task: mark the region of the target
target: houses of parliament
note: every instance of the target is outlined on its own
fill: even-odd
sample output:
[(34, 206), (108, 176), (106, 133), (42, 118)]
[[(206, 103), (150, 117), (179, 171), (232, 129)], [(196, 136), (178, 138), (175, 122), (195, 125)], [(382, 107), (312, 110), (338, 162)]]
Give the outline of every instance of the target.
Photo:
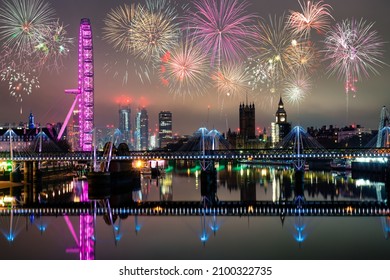
[(275, 114), (275, 122), (271, 122), (271, 139), (267, 138), (266, 127), (256, 136), (255, 113), (255, 103), (248, 104), (248, 102), (239, 104), (239, 132), (233, 132), (229, 129), (227, 133), (227, 139), (231, 145), (237, 149), (249, 149), (270, 148), (274, 148), (291, 130), (291, 124), (287, 120), (287, 114), (284, 108), (284, 104), (281, 97), (280, 98), (277, 110)]

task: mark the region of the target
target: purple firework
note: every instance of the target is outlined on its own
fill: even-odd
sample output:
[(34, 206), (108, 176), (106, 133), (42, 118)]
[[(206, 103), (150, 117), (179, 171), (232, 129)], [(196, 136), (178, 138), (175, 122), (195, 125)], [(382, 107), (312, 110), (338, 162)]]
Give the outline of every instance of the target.
[(363, 76), (368, 77), (370, 72), (378, 74), (376, 67), (385, 64), (380, 60), (384, 52), (383, 48), (384, 44), (376, 30), (372, 30), (373, 23), (368, 24), (363, 20), (348, 19), (336, 25), (334, 29), (328, 33), (325, 42), (325, 59), (330, 61), (328, 69), (329, 73), (337, 75), (344, 80), (346, 93), (350, 91), (356, 91), (355, 83)]
[(246, 55), (248, 50), (251, 45), (251, 40), (254, 36), (250, 28), (253, 24), (255, 17), (254, 13), (247, 13), (248, 2), (239, 0), (202, 0), (194, 3), (197, 12), (187, 15), (188, 22), (188, 28), (194, 35), (196, 40), (200, 42), (202, 46), (211, 56), (211, 66), (217, 61), (219, 67), (222, 60), (231, 61), (238, 59), (242, 56)]

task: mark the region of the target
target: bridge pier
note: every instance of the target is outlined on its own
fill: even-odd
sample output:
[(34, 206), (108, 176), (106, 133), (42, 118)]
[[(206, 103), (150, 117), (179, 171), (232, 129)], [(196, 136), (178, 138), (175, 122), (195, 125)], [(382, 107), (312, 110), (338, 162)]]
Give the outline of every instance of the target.
[(207, 199), (209, 203), (213, 204), (213, 203), (217, 202), (217, 195), (216, 197), (217, 189), (217, 172), (215, 166), (214, 168), (214, 164), (210, 164), (211, 167), (208, 168), (204, 170), (201, 170), (201, 194), (202, 198), (206, 198)]
[(10, 176), (9, 178), (10, 182), (17, 182), (15, 183), (21, 182), (21, 172), (19, 168), (14, 171), (10, 172), (9, 176)]
[(25, 198), (25, 203), (33, 203), (37, 201), (38, 199), (38, 195), (40, 191), (42, 181), (42, 175), (40, 170), (39, 169), (39, 163), (36, 161), (25, 161), (24, 164), (24, 170), (23, 174), (24, 180), (24, 191), (26, 195)]
[(304, 170), (300, 169), (295, 169), (294, 176), (294, 191), (295, 197), (304, 197)]

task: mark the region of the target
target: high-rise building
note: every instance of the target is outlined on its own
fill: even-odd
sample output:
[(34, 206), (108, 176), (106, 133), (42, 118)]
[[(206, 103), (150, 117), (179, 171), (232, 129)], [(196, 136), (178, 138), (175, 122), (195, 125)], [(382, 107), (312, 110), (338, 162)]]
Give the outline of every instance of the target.
[(74, 109), (72, 113), (72, 117), (70, 120), (67, 125), (68, 137), (68, 141), (71, 146), (72, 151), (80, 151), (79, 134), (80, 136), (79, 127), (79, 111), (78, 109)]
[(148, 120), (148, 116), (146, 108), (142, 108), (141, 110), (137, 112), (136, 121), (135, 142), (136, 146), (136, 150), (147, 150), (149, 146), (149, 141)]
[(255, 105), (253, 104), (240, 104), (239, 111), (239, 118), (240, 132), (239, 132), (244, 141), (251, 139), (255, 139), (256, 138), (255, 131)]
[(121, 106), (119, 110), (119, 130), (121, 131), (122, 135), (122, 140), (121, 138), (122, 143), (126, 143), (130, 148), (131, 144), (131, 137), (132, 133), (131, 128), (132, 130), (131, 121), (131, 111), (130, 107), (127, 105), (125, 106)]
[(159, 131), (158, 129), (159, 137), (159, 147), (162, 148), (166, 147), (168, 144), (172, 142), (172, 113), (168, 111), (161, 111), (159, 114)]
[(291, 130), (291, 124), (287, 122), (287, 116), (286, 112), (284, 108), (284, 104), (281, 97), (278, 105), (278, 109), (275, 114), (275, 122), (271, 123), (272, 135), (272, 142), (273, 146), (274, 146), (284, 138)]

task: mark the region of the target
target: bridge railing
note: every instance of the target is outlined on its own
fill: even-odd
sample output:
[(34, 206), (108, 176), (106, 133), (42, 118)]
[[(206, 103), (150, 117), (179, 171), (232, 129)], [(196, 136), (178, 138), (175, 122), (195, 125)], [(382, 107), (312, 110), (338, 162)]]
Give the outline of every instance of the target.
[[(207, 159), (260, 159), (258, 160), (271, 159), (280, 160), (301, 158), (306, 159), (322, 159), (345, 158), (368, 157), (390, 157), (390, 148), (353, 148), (331, 149), (326, 150), (313, 148), (307, 149), (296, 155), (293, 149), (242, 149), (220, 150), (207, 150), (203, 153), (202, 151), (130, 151), (112, 156), (112, 160), (139, 160), (162, 159), (168, 160), (171, 159), (186, 159), (190, 160)], [(26, 153), (16, 153), (12, 156), (14, 161), (55, 161), (59, 160), (70, 161), (92, 161), (92, 152), (43, 152), (34, 154)], [(11, 160), (10, 152), (0, 152), (0, 160)], [(104, 160), (103, 152), (97, 152), (97, 160)]]

